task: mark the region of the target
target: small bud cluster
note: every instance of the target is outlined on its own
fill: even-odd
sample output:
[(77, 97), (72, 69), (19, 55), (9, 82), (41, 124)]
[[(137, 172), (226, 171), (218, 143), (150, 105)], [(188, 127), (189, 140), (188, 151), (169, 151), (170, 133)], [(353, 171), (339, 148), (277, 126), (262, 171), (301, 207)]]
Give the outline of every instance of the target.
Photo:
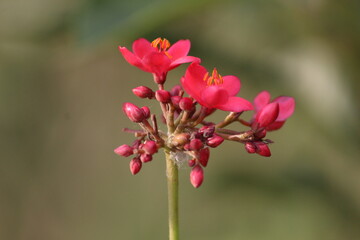
[[(200, 64), (200, 59), (192, 56), (186, 56), (190, 48), (190, 40), (181, 40), (172, 46), (167, 40), (161, 45), (158, 40), (151, 43), (144, 39), (135, 40), (133, 47), (137, 51), (133, 53), (123, 47), (118, 48), (128, 62), (144, 71), (152, 73), (157, 88), (155, 91), (146, 86), (140, 86), (133, 89), (134, 95), (147, 101), (153, 100), (158, 102), (162, 112), (161, 116), (152, 115), (148, 106), (139, 107), (129, 102), (123, 103), (123, 111), (130, 121), (138, 124), (141, 129), (123, 129), (127, 132), (133, 133), (136, 139), (132, 145), (121, 145), (113, 151), (117, 154), (124, 157), (134, 156), (130, 162), (130, 171), (134, 175), (140, 171), (143, 163), (152, 161), (154, 154), (162, 147), (169, 157), (172, 153), (179, 153), (188, 156), (188, 165), (190, 169), (190, 182), (196, 188), (202, 185), (204, 178), (204, 169), (208, 164), (211, 149), (220, 146), (225, 140), (238, 142), (244, 145), (247, 153), (255, 153), (265, 157), (271, 156), (269, 145), (272, 141), (265, 138), (269, 131), (277, 130), (281, 128), (294, 111), (295, 103), (294, 98), (282, 96), (270, 101), (270, 94), (264, 90), (254, 98), (253, 104), (245, 99), (236, 96), (240, 89), (240, 80), (234, 76), (221, 76), (215, 68), (211, 75)], [(168, 90), (164, 88), (169, 71), (185, 62), (192, 62), (180, 80), (181, 85), (176, 85)], [(222, 121), (215, 123), (206, 119), (217, 110), (228, 111), (227, 115)], [(254, 110), (252, 118), (248, 121), (241, 118), (242, 112)], [(158, 128), (157, 121), (158, 117), (166, 126), (168, 131), (162, 131)], [(226, 128), (230, 125), (236, 125), (235, 130)], [(238, 130), (240, 126), (248, 128), (242, 131)], [(186, 92), (190, 96), (183, 96)]]

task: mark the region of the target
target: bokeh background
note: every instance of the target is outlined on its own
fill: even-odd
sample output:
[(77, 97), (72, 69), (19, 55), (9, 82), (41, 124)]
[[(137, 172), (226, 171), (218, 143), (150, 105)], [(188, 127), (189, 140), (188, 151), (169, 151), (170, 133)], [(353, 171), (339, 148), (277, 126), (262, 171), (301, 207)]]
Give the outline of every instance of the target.
[[(165, 166), (162, 153), (144, 167), (138, 176), (131, 176), (128, 167), (129, 160), (113, 154), (114, 147), (133, 141), (131, 136), (121, 131), (122, 127), (135, 127), (122, 115), (121, 104), (127, 100), (156, 109), (156, 104), (137, 99), (131, 93), (131, 89), (140, 85), (153, 86), (151, 75), (129, 65), (118, 52), (117, 45), (130, 47), (133, 40), (142, 37), (152, 40), (160, 36), (174, 42), (180, 39), (190, 39), (192, 43), (191, 55), (201, 57), (204, 65), (210, 69), (216, 66), (223, 75), (234, 74), (242, 79), (241, 96), (250, 99), (266, 88), (273, 96), (282, 95), (295, 96), (297, 104), (295, 113), (281, 130), (267, 135), (277, 143), (270, 146), (274, 156), (267, 158), (247, 154), (241, 144), (227, 143), (214, 150), (205, 173), (205, 183), (198, 189), (194, 189), (188, 181), (189, 168), (183, 167), (180, 172), (181, 239), (190, 240), (236, 240), (240, 239), (263, 240), (352, 240), (360, 238), (359, 80), (360, 50), (360, 2), (355, 0), (244, 0), (240, 1), (222, 0), (152, 0), (117, 1), (113, 0), (1, 0), (0, 5), (0, 209), (0, 240), (31, 240), (166, 239), (168, 235)], [(182, 66), (169, 74), (168, 86), (176, 84), (186, 68)], [(218, 112), (214, 120), (223, 118), (226, 113)]]

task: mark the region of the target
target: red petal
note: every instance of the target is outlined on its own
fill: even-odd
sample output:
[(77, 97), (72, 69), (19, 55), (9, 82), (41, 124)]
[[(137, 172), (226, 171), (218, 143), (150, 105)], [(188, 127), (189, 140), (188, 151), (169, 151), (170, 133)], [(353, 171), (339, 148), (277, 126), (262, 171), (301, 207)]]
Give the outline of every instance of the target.
[(268, 126), (266, 128), (267, 131), (272, 131), (280, 129), (283, 125), (284, 125), (285, 121), (278, 121), (274, 122)]
[(268, 126), (276, 120), (279, 114), (279, 104), (277, 103), (271, 103), (267, 105), (257, 114), (256, 121), (257, 121), (259, 125), (258, 126), (259, 128)]
[(152, 73), (161, 74), (166, 72), (169, 70), (170, 60), (164, 53), (158, 52), (152, 52), (144, 57), (143, 62), (143, 63)]
[(147, 40), (143, 38), (141, 38), (133, 42), (132, 48), (135, 55), (141, 59), (145, 57), (144, 56), (152, 52), (156, 51), (156, 49), (150, 45), (152, 44)]
[(271, 99), (270, 93), (266, 91), (262, 91), (256, 96), (254, 100), (255, 110), (257, 112), (259, 111), (264, 107), (270, 102), (270, 97)]
[(185, 73), (185, 75), (181, 80), (182, 85), (184, 89), (188, 94), (199, 102), (200, 100), (201, 102), (201, 97), (200, 93), (204, 90), (206, 86), (206, 82), (202, 80), (204, 76), (207, 72), (206, 69), (198, 63), (194, 62), (194, 63), (190, 64)]
[(196, 62), (200, 63), (202, 61), (199, 58), (191, 56), (187, 56), (179, 58), (172, 62), (171, 62), (170, 66), (170, 70), (175, 68), (179, 66), (181, 64), (191, 62)]
[(295, 107), (295, 99), (291, 97), (282, 96), (275, 98), (273, 102), (275, 102), (279, 103), (279, 115), (277, 119), (277, 121), (284, 121), (292, 115), (294, 111)]
[(214, 108), (215, 106), (222, 105), (228, 101), (229, 96), (226, 90), (218, 87), (219, 86), (210, 86), (206, 88), (205, 89), (201, 94), (201, 96), (202, 102), (206, 104), (205, 106), (209, 108)]
[(229, 75), (223, 77), (224, 82), (221, 86), (225, 89), (226, 89), (230, 97), (231, 96), (235, 96), (240, 90), (241, 84), (240, 79), (235, 76)]
[(168, 52), (171, 57), (175, 60), (179, 58), (187, 56), (191, 45), (190, 40), (179, 40), (169, 48)]
[(138, 67), (143, 70), (146, 71), (148, 71), (146, 67), (144, 67), (140, 59), (126, 48), (124, 47), (119, 46), (119, 50), (122, 54), (126, 61), (132, 65)]
[(253, 108), (252, 104), (247, 100), (239, 97), (235, 97), (235, 96), (233, 97), (229, 97), (227, 102), (225, 104), (216, 106), (218, 109), (226, 111), (239, 112), (246, 111), (254, 109)]

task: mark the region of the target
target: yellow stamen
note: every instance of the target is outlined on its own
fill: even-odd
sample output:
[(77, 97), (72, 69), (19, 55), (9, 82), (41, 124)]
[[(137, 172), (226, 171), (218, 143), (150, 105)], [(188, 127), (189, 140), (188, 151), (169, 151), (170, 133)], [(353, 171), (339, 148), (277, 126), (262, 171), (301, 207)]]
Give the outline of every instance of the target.
[(214, 68), (212, 72), (212, 74), (210, 77), (208, 71), (204, 76), (203, 80), (206, 81), (208, 86), (215, 85), (219, 85), (224, 83), (222, 82), (224, 82), (222, 77), (218, 72), (216, 68)]
[(157, 49), (158, 49), (159, 52), (164, 52), (167, 57), (172, 58), (172, 57), (167, 51), (167, 50), (171, 45), (169, 41), (165, 38), (161, 39), (163, 38), (160, 38), (160, 37), (152, 41), (151, 46)]

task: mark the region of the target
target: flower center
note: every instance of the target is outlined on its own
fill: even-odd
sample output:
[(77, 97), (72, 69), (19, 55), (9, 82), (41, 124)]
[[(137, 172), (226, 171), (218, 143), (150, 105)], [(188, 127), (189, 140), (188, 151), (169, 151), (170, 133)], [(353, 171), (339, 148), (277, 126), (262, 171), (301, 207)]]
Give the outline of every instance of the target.
[(206, 81), (206, 82), (208, 86), (215, 85), (219, 85), (224, 83), (222, 82), (224, 82), (222, 77), (218, 72), (216, 68), (214, 68), (212, 72), (212, 74), (213, 75), (209, 76), (209, 72), (207, 72), (204, 76), (203, 80)]
[(172, 58), (172, 57), (167, 51), (167, 50), (171, 45), (169, 41), (165, 38), (161, 39), (163, 38), (160, 38), (160, 37), (152, 41), (151, 46), (157, 49), (158, 49), (159, 52), (164, 52), (164, 54), (170, 58)]

